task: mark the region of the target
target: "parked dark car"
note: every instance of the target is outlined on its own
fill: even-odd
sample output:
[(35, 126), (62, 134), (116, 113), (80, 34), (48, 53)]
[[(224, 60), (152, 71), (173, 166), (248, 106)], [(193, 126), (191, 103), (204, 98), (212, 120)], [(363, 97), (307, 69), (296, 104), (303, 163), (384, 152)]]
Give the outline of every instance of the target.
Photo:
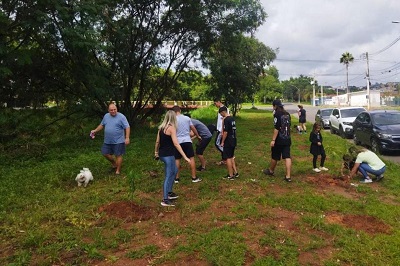
[(386, 151), (400, 151), (400, 111), (392, 110), (375, 110), (373, 111), (366, 111), (359, 114), (353, 123), (354, 139), (355, 144), (359, 144), (367, 146), (371, 148), (371, 150), (377, 153), (383, 153)]
[(329, 122), (329, 118), (331, 113), (333, 109), (334, 108), (324, 108), (318, 110), (315, 116), (315, 122), (320, 124), (321, 128), (328, 128), (330, 127)]

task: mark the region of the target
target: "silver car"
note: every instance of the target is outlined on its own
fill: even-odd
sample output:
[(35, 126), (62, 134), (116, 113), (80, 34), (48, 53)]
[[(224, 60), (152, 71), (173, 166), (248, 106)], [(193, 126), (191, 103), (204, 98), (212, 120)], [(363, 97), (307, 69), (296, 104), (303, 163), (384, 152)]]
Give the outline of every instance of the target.
[(324, 108), (318, 110), (315, 116), (315, 122), (319, 124), (320, 124), (321, 128), (328, 128), (330, 127), (329, 120), (330, 115), (333, 109), (334, 108)]

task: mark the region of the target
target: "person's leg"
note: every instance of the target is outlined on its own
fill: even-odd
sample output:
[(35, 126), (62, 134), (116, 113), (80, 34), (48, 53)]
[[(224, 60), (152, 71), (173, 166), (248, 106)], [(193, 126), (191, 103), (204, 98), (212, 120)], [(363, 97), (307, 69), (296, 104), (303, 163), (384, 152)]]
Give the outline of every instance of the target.
[(114, 156), (111, 154), (103, 154), (104, 157), (112, 164), (112, 168), (117, 168), (116, 162)]
[(233, 165), (233, 158), (227, 158), (226, 163), (227, 168), (228, 172), (228, 174), (231, 178), (232, 177), (234, 176)]
[(233, 157), (232, 160), (232, 167), (234, 175), (238, 176), (238, 171), (236, 166), (235, 157)]
[(205, 159), (203, 155), (197, 154), (197, 156), (200, 162), (202, 168), (205, 169), (206, 165), (206, 163)]
[[(385, 172), (386, 167), (380, 168), (382, 169), (376, 170), (372, 169), (369, 165), (365, 163), (361, 163), (359, 167), (360, 172), (362, 172), (364, 177), (368, 175), (368, 173), (370, 173), (376, 176), (379, 176)], [(364, 171), (365, 173), (365, 174), (363, 173)]]
[(366, 169), (370, 168), (368, 164), (364, 163), (361, 163), (358, 169), (358, 171), (362, 174), (365, 179), (369, 179), (368, 173), (367, 173)]
[[(169, 165), (170, 161), (169, 162), (168, 157), (160, 157), (160, 159), (164, 164), (164, 174), (163, 191), (163, 200), (168, 200), (168, 194), (169, 190), (168, 185), (168, 181), (171, 175), (171, 165)], [(174, 164), (175, 164), (174, 160), (173, 163)]]
[(291, 175), (291, 170), (292, 162), (291, 158), (287, 158), (285, 159), (286, 173), (286, 177), (284, 178), (289, 179), (290, 179)]
[(179, 180), (180, 176), (180, 159), (175, 159), (176, 168), (177, 168), (176, 174), (175, 176), (175, 180)]
[(323, 167), (324, 167), (325, 159), (326, 159), (326, 155), (327, 154), (323, 153), (321, 155), (321, 161), (320, 166)]
[(189, 157), (190, 161), (189, 165), (190, 163), (191, 174), (192, 178), (196, 178), (196, 170), (195, 161), (194, 157), (190, 157), (190, 159)]
[(273, 174), (275, 169), (276, 168), (277, 162), (277, 160), (271, 159), (269, 169)]
[(313, 155), (313, 162), (312, 160), (313, 165), (313, 169), (317, 168), (317, 161), (318, 155)]
[(120, 174), (120, 172), (122, 164), (123, 159), (122, 155), (118, 155), (120, 156), (116, 156), (115, 165), (116, 163), (116, 169), (115, 173), (118, 174)]

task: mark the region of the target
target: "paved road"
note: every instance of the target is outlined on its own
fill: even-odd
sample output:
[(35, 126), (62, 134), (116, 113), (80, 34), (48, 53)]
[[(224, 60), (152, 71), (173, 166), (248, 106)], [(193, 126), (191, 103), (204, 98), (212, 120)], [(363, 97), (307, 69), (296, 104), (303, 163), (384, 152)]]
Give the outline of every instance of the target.
[[(314, 123), (315, 121), (315, 116), (317, 112), (321, 107), (319, 106), (303, 105), (307, 113), (307, 122)], [(386, 160), (391, 161), (395, 163), (399, 163), (400, 165), (400, 152), (394, 152), (380, 156)], [(285, 109), (291, 114), (296, 114), (297, 116), (297, 109), (298, 111), (297, 103), (282, 103), (285, 105)], [(354, 143), (352, 139), (347, 140), (352, 144)], [(272, 107), (268, 108), (264, 108), (272, 111)], [(329, 130), (325, 130), (325, 132), (329, 134)]]

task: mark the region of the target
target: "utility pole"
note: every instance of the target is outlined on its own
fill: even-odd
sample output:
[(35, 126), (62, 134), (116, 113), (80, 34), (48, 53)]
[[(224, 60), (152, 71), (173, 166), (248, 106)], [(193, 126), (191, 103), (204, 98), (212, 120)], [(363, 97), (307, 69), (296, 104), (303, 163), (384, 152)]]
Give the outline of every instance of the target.
[(315, 106), (315, 74), (311, 83), (313, 87), (313, 99), (312, 97), (313, 102), (312, 106)]
[(323, 105), (324, 102), (323, 97), (323, 87), (321, 84), (321, 101), (320, 105)]
[(367, 110), (370, 110), (370, 86), (369, 69), (369, 63), (368, 52), (366, 52), (367, 69), (366, 72), (367, 88)]

